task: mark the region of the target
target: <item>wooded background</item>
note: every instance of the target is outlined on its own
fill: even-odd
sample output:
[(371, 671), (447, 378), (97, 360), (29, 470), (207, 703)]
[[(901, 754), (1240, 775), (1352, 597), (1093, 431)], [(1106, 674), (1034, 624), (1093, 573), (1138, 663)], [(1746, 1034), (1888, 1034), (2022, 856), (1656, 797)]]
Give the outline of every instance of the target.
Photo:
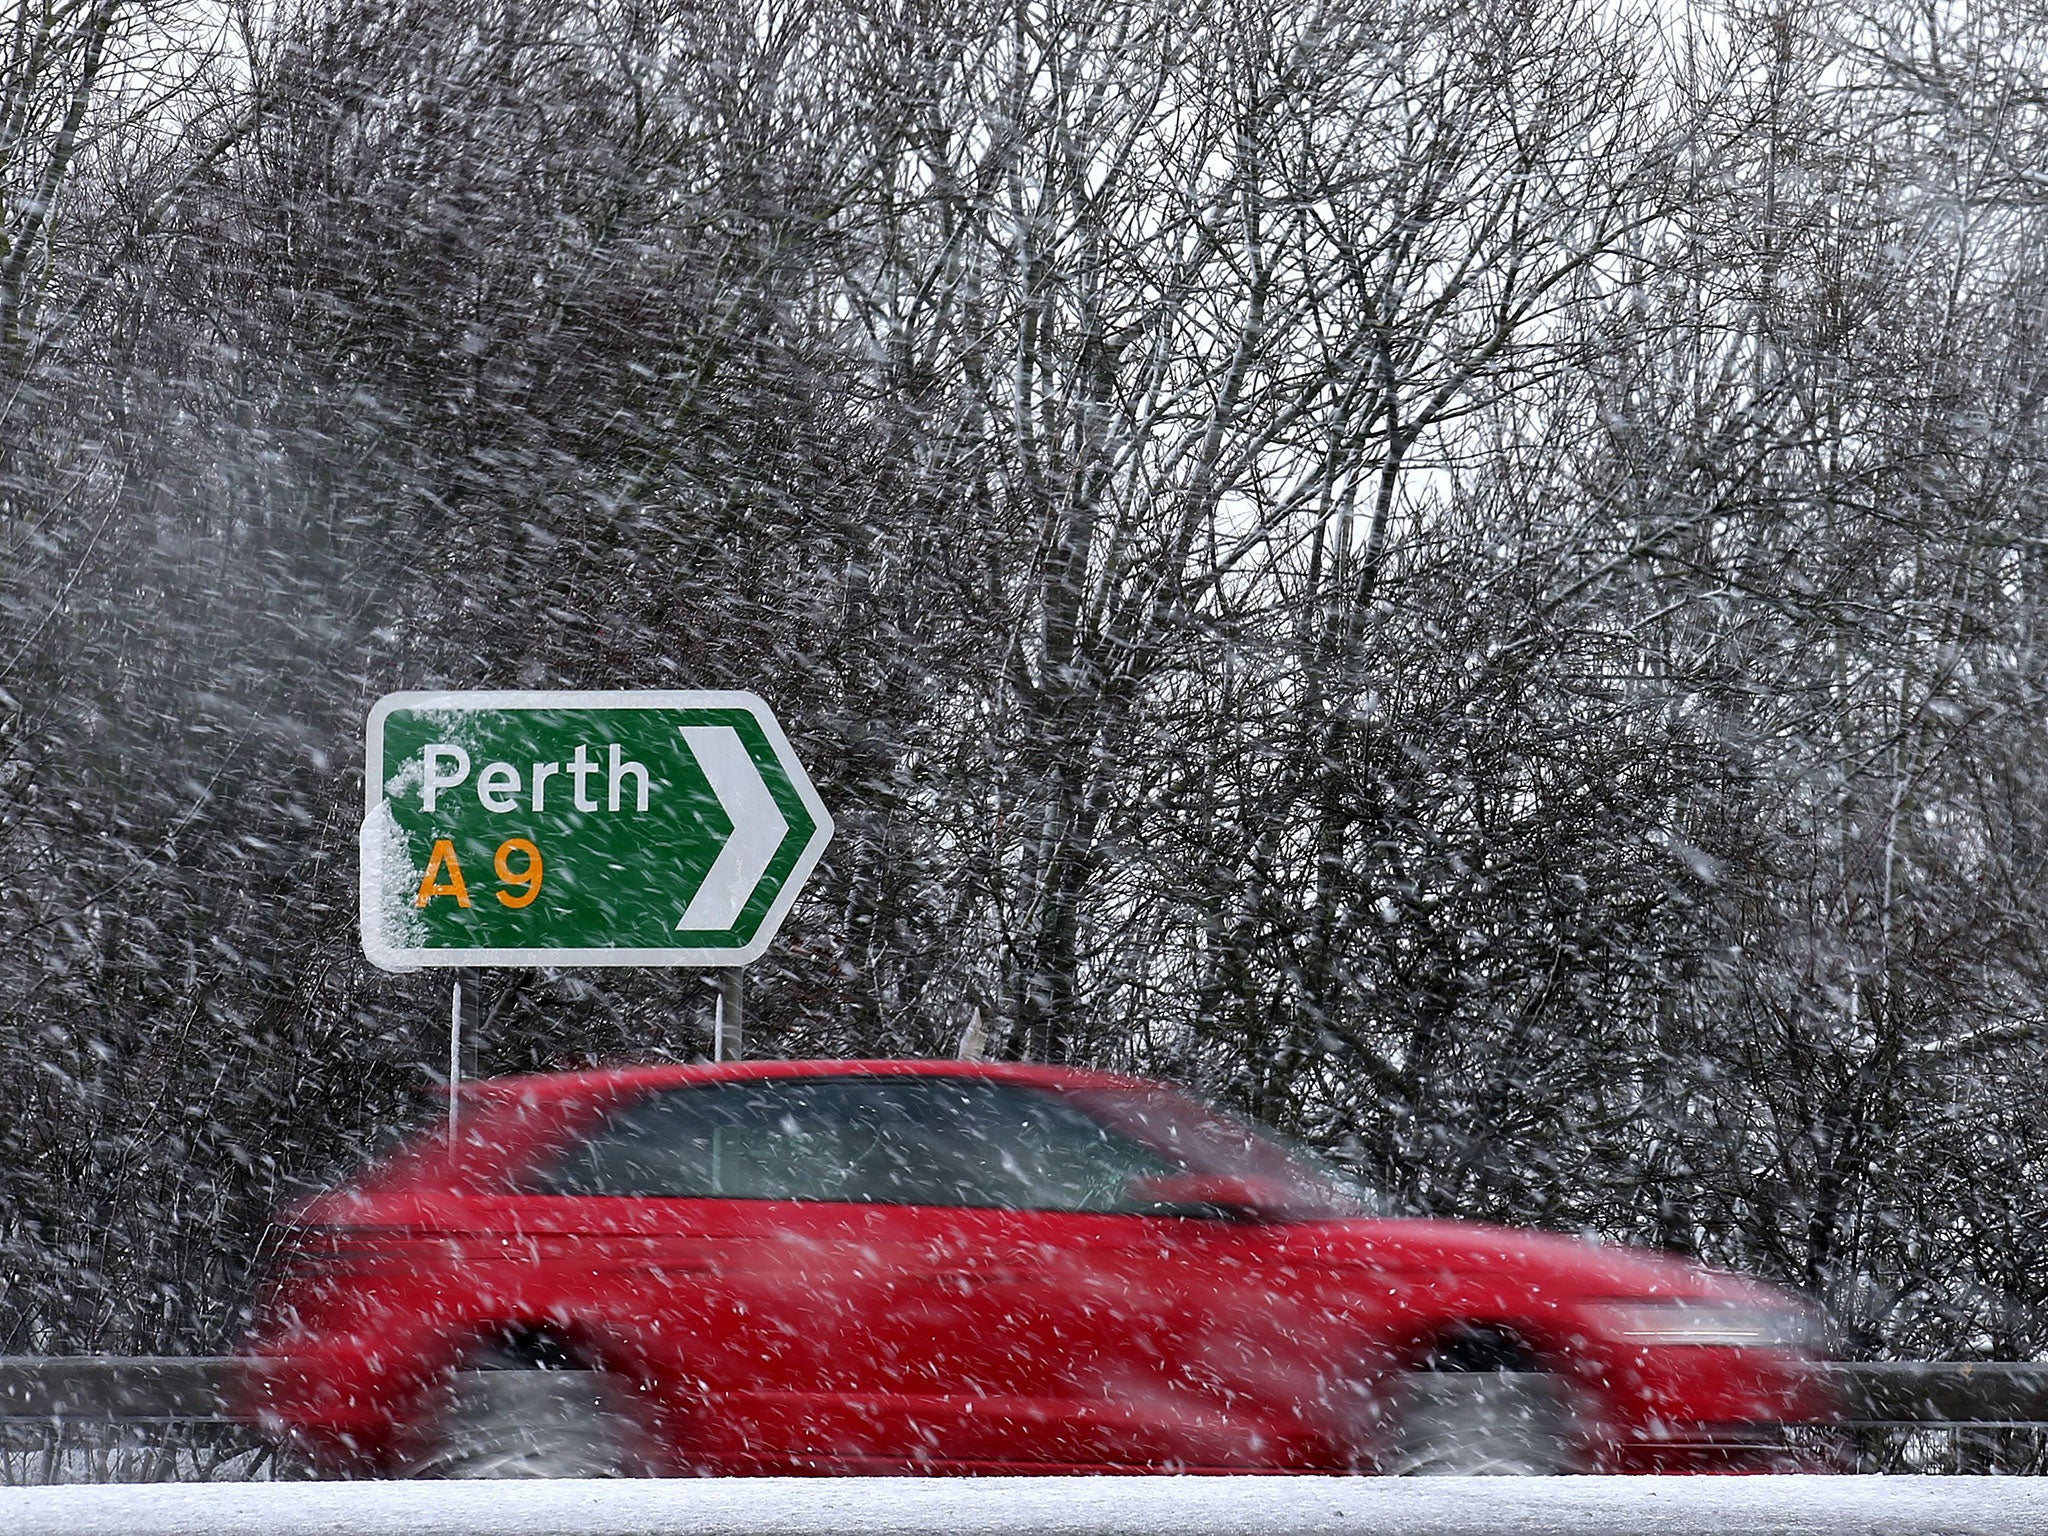
[[(2039, 2), (1669, 7), (1558, 0), (1005, 0), (14, 0), (0, 27), (0, 1352), (209, 1352), (230, 1343), (275, 1207), (336, 1175), (424, 1105), (445, 1057), (446, 976), (378, 974), (357, 950), (354, 883), (363, 718), (383, 692), (419, 687), (748, 687), (774, 705), (840, 824), (812, 890), (748, 983), (750, 1048), (762, 1054), (949, 1054), (978, 1012), (997, 1053), (1170, 1075), (1328, 1147), (1407, 1206), (1653, 1243), (1789, 1281), (1826, 1301), (1857, 1352), (2030, 1358), (2048, 1351), (2048, 1098), (2043, 1082), (2048, 636), (2048, 14)], [(498, 972), (487, 980), (484, 1070), (704, 1054), (711, 987), (693, 972)]]

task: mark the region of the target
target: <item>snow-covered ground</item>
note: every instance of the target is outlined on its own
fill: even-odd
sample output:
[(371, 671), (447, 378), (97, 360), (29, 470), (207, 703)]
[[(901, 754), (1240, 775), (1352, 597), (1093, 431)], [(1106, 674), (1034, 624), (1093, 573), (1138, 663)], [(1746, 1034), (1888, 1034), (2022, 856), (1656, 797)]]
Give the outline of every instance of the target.
[(472, 1536), (911, 1536), (1470, 1536), (2001, 1536), (2048, 1534), (2048, 1479), (1882, 1478), (1600, 1478), (1395, 1481), (1249, 1478), (817, 1479), (511, 1483), (314, 1483), (67, 1486), (0, 1490), (0, 1532), (19, 1536)]

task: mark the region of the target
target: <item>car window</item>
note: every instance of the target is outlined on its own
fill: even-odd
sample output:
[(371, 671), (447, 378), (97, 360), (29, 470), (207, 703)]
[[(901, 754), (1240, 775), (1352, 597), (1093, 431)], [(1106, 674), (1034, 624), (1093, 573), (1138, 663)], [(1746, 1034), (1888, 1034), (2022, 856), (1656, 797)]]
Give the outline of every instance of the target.
[(577, 1195), (825, 1201), (1109, 1213), (1148, 1208), (1130, 1194), (1131, 1180), (1173, 1172), (1174, 1162), (1054, 1096), (1020, 1085), (964, 1078), (878, 1077), (765, 1079), (659, 1091), (615, 1111), (602, 1126), (537, 1176), (539, 1192)]
[(1128, 1134), (1188, 1172), (1252, 1178), (1286, 1191), (1287, 1203), (1302, 1214), (1343, 1217), (1388, 1214), (1389, 1202), (1307, 1149), (1291, 1143), (1278, 1132), (1161, 1086), (1067, 1089), (1066, 1099), (1121, 1133)]

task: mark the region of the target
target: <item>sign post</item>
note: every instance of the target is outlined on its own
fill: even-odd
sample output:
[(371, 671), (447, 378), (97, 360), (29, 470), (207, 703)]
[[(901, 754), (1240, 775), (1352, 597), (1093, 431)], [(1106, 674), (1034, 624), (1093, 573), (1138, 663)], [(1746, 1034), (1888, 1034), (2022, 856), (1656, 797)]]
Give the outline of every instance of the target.
[[(369, 960), (387, 970), (495, 965), (670, 965), (722, 967), (720, 1053), (737, 1055), (742, 1023), (738, 970), (765, 951), (831, 837), (832, 821), (768, 707), (754, 694), (725, 692), (478, 692), (389, 694), (372, 709), (366, 736), (366, 810), (359, 834), (361, 942)], [(451, 1078), (459, 1068), (460, 1045), (451, 1045)]]
[[(459, 1127), (459, 1096), (456, 1092), (464, 1077), (462, 1056), (466, 1033), (463, 1028), (464, 993), (461, 971), (456, 971), (451, 984), (450, 1021), (448, 1075), (449, 1096), (447, 1114), (449, 1135), (452, 1142)], [(474, 1031), (468, 1031), (467, 1037), (472, 1049), (474, 1045)]]
[(722, 969), (719, 973), (714, 1016), (714, 1061), (740, 1060), (744, 1055), (744, 972), (738, 967)]

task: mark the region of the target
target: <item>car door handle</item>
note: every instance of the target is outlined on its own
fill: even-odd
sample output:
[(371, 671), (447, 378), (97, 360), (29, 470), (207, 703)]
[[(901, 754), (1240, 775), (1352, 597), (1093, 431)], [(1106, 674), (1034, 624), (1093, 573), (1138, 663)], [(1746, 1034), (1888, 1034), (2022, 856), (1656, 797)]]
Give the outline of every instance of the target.
[(1022, 1273), (1009, 1268), (990, 1266), (936, 1271), (934, 1278), (943, 1283), (964, 1287), (1021, 1282), (1026, 1278)]
[(694, 1243), (669, 1247), (663, 1239), (603, 1233), (550, 1234), (540, 1249), (544, 1256), (559, 1260), (569, 1259), (607, 1271), (634, 1271), (670, 1275), (714, 1273), (719, 1267), (719, 1256), (699, 1251)]

